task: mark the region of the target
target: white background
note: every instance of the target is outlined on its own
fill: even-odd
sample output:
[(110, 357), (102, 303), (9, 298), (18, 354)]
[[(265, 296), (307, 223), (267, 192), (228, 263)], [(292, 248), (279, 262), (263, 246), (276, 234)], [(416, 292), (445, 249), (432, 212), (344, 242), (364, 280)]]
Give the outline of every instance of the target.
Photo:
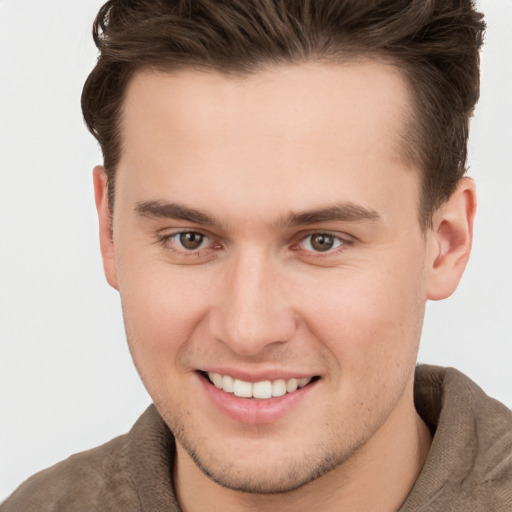
[[(6, 497), (25, 477), (74, 453), (92, 447), (128, 430), (150, 400), (134, 369), (125, 342), (118, 296), (104, 281), (100, 259), (90, 169), (102, 160), (97, 146), (82, 124), (79, 99), (83, 83), (94, 62), (95, 52), (89, 30), (102, 0), (0, 0), (0, 500)], [(470, 174), (478, 181), (479, 209), (472, 260), (457, 293), (445, 302), (429, 304), (420, 357), (422, 362), (454, 366), (471, 376), (491, 395), (512, 406), (512, 212), (512, 0), (484, 0), (479, 6), (487, 14), (488, 32), (482, 63), (482, 98), (473, 121), (470, 148)]]

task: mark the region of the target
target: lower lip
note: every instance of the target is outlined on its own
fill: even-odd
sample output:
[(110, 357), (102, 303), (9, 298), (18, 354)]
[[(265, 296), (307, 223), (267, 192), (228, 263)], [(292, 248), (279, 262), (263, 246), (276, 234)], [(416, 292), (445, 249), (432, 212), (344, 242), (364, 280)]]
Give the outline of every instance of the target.
[(318, 385), (318, 380), (312, 382), (306, 386), (295, 391), (282, 396), (266, 399), (244, 398), (238, 397), (234, 394), (225, 392), (215, 387), (207, 378), (200, 375), (200, 379), (205, 390), (211, 400), (225, 415), (238, 422), (253, 425), (273, 423), (285, 416), (298, 406), (301, 401)]

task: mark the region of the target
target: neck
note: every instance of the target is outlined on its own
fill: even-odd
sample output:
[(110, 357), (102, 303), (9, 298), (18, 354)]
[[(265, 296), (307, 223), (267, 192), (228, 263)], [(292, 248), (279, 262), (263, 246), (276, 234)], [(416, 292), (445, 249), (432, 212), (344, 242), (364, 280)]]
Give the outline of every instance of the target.
[(408, 496), (424, 464), (431, 442), (431, 433), (414, 409), (411, 385), (393, 413), (366, 445), (362, 447), (341, 465), (309, 484), (289, 493), (264, 495), (239, 492), (224, 488), (212, 481), (201, 472), (182, 447), (178, 445), (174, 470), (174, 480), (177, 497), (183, 512), (197, 512), (211, 509), (211, 504), (226, 512), (262, 512), (278, 510), (298, 512), (314, 510), (331, 511), (348, 510), (355, 512), (375, 511), (390, 512), (397, 511)]

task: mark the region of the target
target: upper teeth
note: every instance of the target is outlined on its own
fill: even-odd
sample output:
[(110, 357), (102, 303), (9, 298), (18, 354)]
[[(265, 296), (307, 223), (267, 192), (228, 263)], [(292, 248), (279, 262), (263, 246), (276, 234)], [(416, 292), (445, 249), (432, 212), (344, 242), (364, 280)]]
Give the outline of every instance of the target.
[(294, 378), (288, 379), (279, 379), (271, 381), (269, 380), (251, 383), (239, 379), (235, 379), (227, 375), (222, 375), (212, 372), (208, 372), (209, 378), (216, 387), (226, 392), (232, 393), (239, 397), (265, 399), (281, 396), (294, 391), (307, 385), (312, 380), (312, 376), (299, 379)]

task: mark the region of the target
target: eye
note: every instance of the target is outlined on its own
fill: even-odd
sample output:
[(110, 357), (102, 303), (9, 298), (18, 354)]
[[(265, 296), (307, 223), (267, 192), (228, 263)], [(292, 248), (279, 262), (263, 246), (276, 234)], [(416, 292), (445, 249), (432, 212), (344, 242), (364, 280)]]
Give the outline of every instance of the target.
[(316, 252), (326, 252), (339, 247), (344, 243), (340, 238), (331, 234), (327, 233), (312, 233), (301, 240), (300, 245), (303, 249)]
[(188, 251), (192, 251), (201, 249), (207, 246), (209, 242), (208, 237), (201, 233), (192, 231), (188, 231), (186, 232), (180, 232), (173, 235), (169, 237), (170, 242), (171, 241), (179, 247)]

